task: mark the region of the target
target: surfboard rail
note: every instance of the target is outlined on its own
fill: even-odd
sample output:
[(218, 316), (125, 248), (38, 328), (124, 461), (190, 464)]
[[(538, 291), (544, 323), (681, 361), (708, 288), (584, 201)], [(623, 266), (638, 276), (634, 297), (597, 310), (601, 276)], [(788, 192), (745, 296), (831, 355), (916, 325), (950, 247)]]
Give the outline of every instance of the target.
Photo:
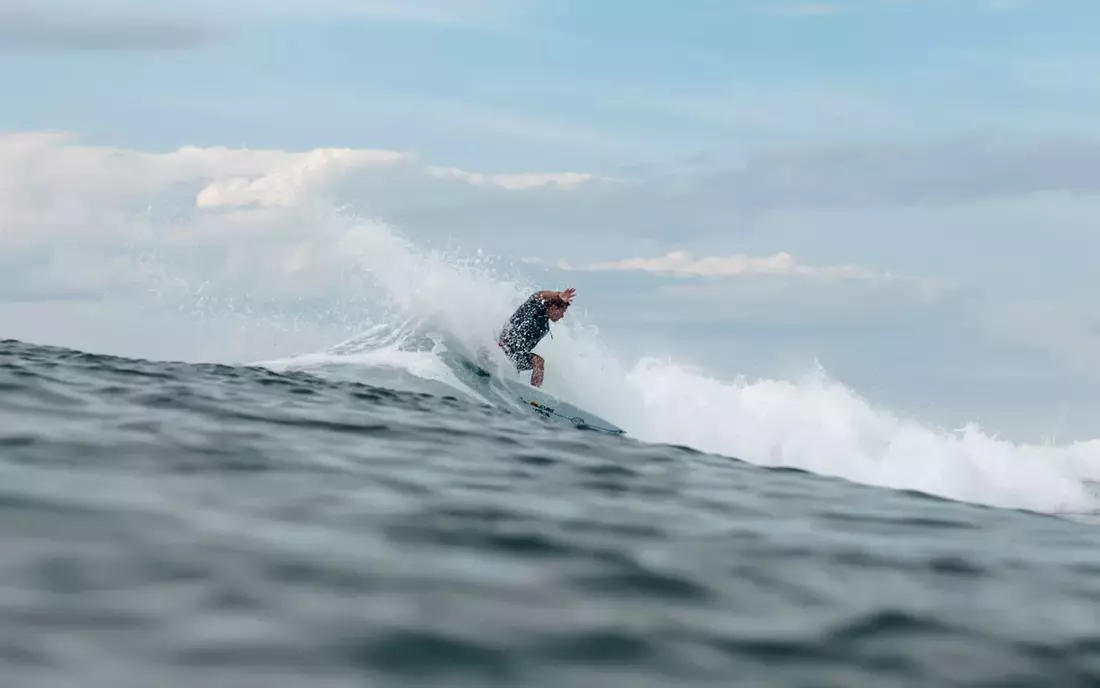
[(534, 408), (537, 413), (551, 419), (560, 419), (570, 423), (579, 429), (599, 431), (610, 434), (619, 435), (625, 434), (625, 431), (616, 427), (602, 427), (588, 422), (584, 417), (578, 416), (570, 416), (560, 413), (553, 408), (545, 404), (520, 397), (522, 402), (529, 405)]

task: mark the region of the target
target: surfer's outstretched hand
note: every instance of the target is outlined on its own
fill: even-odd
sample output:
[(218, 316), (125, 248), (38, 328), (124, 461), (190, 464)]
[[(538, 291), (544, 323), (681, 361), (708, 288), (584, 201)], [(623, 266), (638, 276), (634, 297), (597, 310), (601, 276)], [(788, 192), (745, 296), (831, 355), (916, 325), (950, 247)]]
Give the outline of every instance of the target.
[(567, 303), (571, 303), (571, 302), (574, 297), (576, 292), (575, 288), (570, 287), (560, 293), (560, 297)]

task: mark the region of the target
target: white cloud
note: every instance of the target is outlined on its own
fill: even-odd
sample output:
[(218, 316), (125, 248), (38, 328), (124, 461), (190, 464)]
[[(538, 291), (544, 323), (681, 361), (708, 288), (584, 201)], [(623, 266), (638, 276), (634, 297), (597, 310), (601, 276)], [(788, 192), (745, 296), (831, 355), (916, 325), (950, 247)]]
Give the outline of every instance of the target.
[[(808, 265), (786, 252), (757, 257), (741, 254), (695, 258), (685, 251), (675, 251), (658, 257), (600, 261), (575, 265), (561, 258), (552, 267), (570, 274), (627, 272), (650, 276), (652, 289), (627, 288), (627, 292), (641, 292), (641, 296), (623, 301), (630, 308), (644, 312), (645, 321), (659, 323), (734, 321), (750, 322), (756, 327), (790, 326), (798, 323), (820, 327), (866, 327), (871, 320), (886, 327), (933, 310), (944, 316), (951, 307), (949, 299), (956, 294), (956, 286), (947, 280), (895, 274), (855, 265)], [(546, 260), (527, 256), (522, 262), (538, 266), (550, 265)]]
[(255, 176), (239, 176), (220, 179), (205, 186), (196, 196), (196, 207), (203, 208), (257, 204), (264, 206), (287, 206), (299, 204), (312, 192), (321, 189), (335, 178), (356, 168), (391, 165), (405, 160), (406, 156), (398, 152), (342, 149), (319, 149), (302, 155), (288, 156), (284, 162)]
[(0, 135), (0, 201), (8, 231), (0, 240), (14, 241), (55, 229), (88, 235), (102, 230), (77, 230), (77, 225), (87, 227), (90, 220), (125, 213), (164, 213), (165, 209), (188, 214), (201, 210), (247, 206), (294, 206), (322, 197), (332, 198), (340, 184), (370, 181), (377, 185), (394, 179), (408, 186), (440, 183), (459, 188), (489, 188), (513, 192), (552, 187), (566, 192), (598, 177), (572, 172), (539, 174), (491, 175), (422, 165), (412, 154), (383, 150), (323, 149), (302, 152), (185, 146), (165, 154), (80, 144), (74, 135), (57, 131)]
[[(84, 145), (68, 133), (51, 132), (0, 135), (0, 299), (90, 298), (105, 292), (167, 291), (186, 298), (199, 293), (207, 304), (242, 293), (261, 294), (265, 302), (309, 300), (341, 291), (352, 273), (362, 273), (362, 256), (378, 247), (355, 239), (357, 221), (348, 217), (388, 219), (374, 205), (400, 197), (417, 206), (435, 195), (470, 200), (491, 194), (490, 207), (500, 193), (508, 196), (537, 194), (543, 204), (597, 182), (596, 176), (572, 172), (486, 175), (459, 169), (427, 166), (410, 153), (381, 150), (319, 149), (304, 152), (188, 147), (162, 153)], [(336, 209), (359, 201), (360, 205), (341, 218)]]
[(596, 180), (603, 181), (614, 181), (608, 177), (584, 173), (529, 173), (486, 175), (449, 167), (429, 166), (427, 170), (428, 174), (441, 178), (458, 179), (478, 187), (494, 186), (512, 190), (529, 189), (547, 186), (575, 187), (583, 183)]
[[(693, 258), (687, 251), (675, 251), (656, 258), (631, 258), (620, 260), (591, 263), (575, 268), (590, 271), (642, 271), (664, 275), (710, 277), (730, 277), (759, 275), (804, 277), (825, 279), (866, 280), (876, 281), (897, 279), (894, 275), (851, 265), (814, 267), (800, 263), (791, 254), (784, 252), (764, 257), (752, 257), (742, 254)], [(567, 265), (566, 269), (574, 269)]]

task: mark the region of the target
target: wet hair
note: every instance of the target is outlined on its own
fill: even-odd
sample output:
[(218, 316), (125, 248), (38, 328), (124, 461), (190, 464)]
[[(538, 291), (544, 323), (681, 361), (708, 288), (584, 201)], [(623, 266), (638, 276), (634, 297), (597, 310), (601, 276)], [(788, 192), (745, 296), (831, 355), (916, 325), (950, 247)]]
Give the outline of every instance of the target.
[(563, 309), (563, 310), (568, 308), (569, 304), (561, 298), (555, 297), (545, 301), (545, 305), (548, 307), (553, 307)]

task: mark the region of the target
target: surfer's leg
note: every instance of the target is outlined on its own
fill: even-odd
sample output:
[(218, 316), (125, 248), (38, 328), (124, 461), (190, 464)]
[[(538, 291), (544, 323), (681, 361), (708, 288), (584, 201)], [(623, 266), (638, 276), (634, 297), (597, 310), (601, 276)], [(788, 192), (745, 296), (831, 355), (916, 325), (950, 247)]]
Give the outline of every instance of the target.
[(523, 372), (529, 370), (531, 370), (533, 365), (532, 360), (533, 355), (528, 352), (514, 352), (509, 354), (509, 358), (513, 363), (517, 372)]
[(532, 354), (530, 358), (532, 366), (531, 384), (536, 387), (540, 387), (543, 381), (544, 371), (544, 359), (538, 355)]

